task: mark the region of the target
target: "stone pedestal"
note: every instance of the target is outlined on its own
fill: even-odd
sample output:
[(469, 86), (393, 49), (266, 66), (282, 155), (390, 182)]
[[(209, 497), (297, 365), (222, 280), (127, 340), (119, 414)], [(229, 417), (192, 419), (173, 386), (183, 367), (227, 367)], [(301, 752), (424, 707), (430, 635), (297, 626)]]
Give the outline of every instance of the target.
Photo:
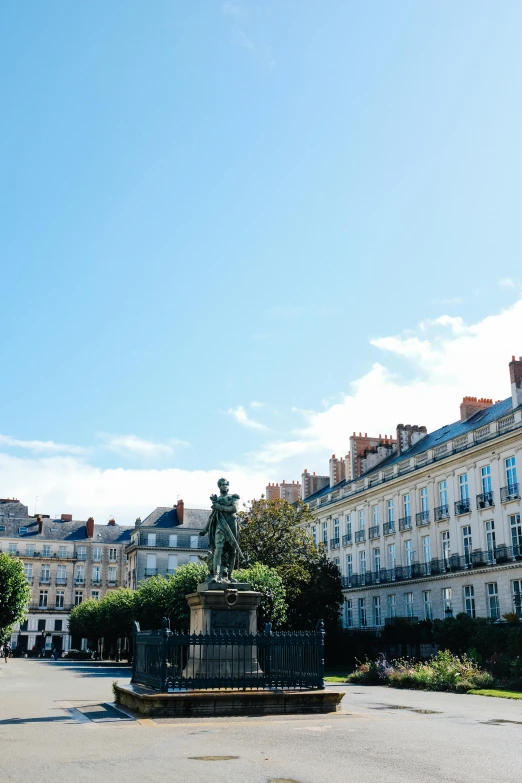
[(188, 663), (183, 673), (185, 677), (224, 678), (254, 678), (262, 674), (257, 662), (257, 650), (255, 644), (227, 644), (227, 637), (231, 634), (246, 634), (255, 635), (257, 631), (257, 608), (260, 602), (261, 594), (252, 590), (249, 584), (232, 584), (227, 588), (221, 583), (210, 582), (199, 585), (197, 592), (187, 596), (187, 601), (190, 608), (190, 633), (216, 636), (215, 644), (191, 645)]

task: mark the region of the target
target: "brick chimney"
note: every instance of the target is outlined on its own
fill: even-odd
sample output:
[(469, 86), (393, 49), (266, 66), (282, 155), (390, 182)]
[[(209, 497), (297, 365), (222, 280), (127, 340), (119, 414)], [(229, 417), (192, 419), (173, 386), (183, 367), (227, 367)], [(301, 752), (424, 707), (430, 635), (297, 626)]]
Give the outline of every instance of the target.
[(517, 361), (513, 355), (512, 360), (509, 365), (510, 373), (511, 387), (512, 405), (514, 409), (522, 404), (522, 357)]
[(73, 518), (71, 514), (61, 514), (61, 521), (68, 521), (66, 522), (72, 521)]
[(489, 398), (483, 398), (477, 399), (477, 397), (465, 396), (460, 406), (460, 420), (465, 421), (478, 412), (488, 408), (493, 404), (493, 400)]
[(42, 517), (39, 513), (37, 516), (38, 533), (41, 534), (42, 532), (43, 526), (43, 522)]
[(137, 517), (135, 521), (135, 528), (138, 528), (141, 524), (141, 517)]
[(86, 523), (86, 537), (89, 538), (93, 538), (94, 534), (94, 519), (93, 517), (89, 517)]
[(427, 428), (424, 426), (405, 424), (407, 425), (398, 424), (396, 430), (398, 454), (402, 454), (414, 445), (421, 439), (427, 435)]
[(108, 524), (110, 526), (115, 526), (116, 524), (115, 520), (116, 519), (113, 518), (109, 519)]
[(184, 502), (181, 498), (177, 501), (176, 510), (179, 524), (183, 524), (184, 512)]

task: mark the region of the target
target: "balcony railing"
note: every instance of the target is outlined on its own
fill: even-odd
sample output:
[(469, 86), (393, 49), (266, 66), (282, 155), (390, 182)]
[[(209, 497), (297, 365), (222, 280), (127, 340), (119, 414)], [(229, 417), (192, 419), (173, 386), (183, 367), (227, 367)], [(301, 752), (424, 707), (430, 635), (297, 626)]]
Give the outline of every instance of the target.
[(494, 506), (493, 494), (492, 490), (484, 493), (479, 494), (476, 496), (477, 504), (477, 508), (480, 509), (486, 508)]
[(67, 584), (67, 579), (65, 578), (57, 577), (56, 580), (56, 585), (60, 585), (63, 586)]
[(51, 581), (50, 577), (40, 577), (39, 582), (40, 584), (49, 585), (50, 585)]
[(96, 586), (101, 586), (102, 582), (101, 578), (93, 578), (91, 581), (91, 585)]
[(400, 519), (399, 520), (399, 530), (402, 531), (411, 530), (412, 526), (412, 521), (411, 516), (407, 516)]
[(506, 502), (511, 500), (520, 499), (519, 488), (519, 483), (514, 483), (500, 489), (500, 496), (501, 502)]
[(85, 583), (85, 578), (83, 577), (76, 577), (74, 584), (78, 586), (80, 585), (84, 585)]
[(350, 534), (344, 534), (342, 538), (342, 545), (345, 546), (352, 544), (352, 535)]
[(338, 549), (340, 546), (340, 541), (339, 537), (335, 538), (332, 538), (330, 541), (330, 548), (333, 549)]
[(393, 522), (388, 522), (383, 524), (383, 533), (385, 536), (394, 534), (395, 532), (395, 523)]
[(471, 502), (469, 498), (465, 498), (455, 502), (455, 514), (460, 515), (471, 512)]
[(412, 562), (411, 565), (399, 566), (389, 569), (380, 569), (376, 571), (368, 571), (363, 574), (353, 574), (349, 577), (343, 577), (343, 587), (347, 589), (392, 582), (407, 581), (441, 575), (447, 573), (486, 567), (498, 564), (522, 560), (522, 547), (509, 547), (505, 545), (499, 545), (493, 550), (474, 550), (463, 555), (455, 554), (443, 559), (433, 559), (426, 563)]
[[(175, 549), (208, 549), (208, 537), (191, 534), (175, 534), (175, 537), (170, 534), (166, 535), (158, 533), (153, 548), (158, 549), (162, 548)], [(148, 542), (148, 534), (144, 532), (140, 532), (137, 542), (138, 546), (152, 547)], [(133, 545), (134, 541), (126, 546), (126, 550)]]
[(447, 503), (438, 507), (435, 507), (434, 511), (434, 515), (435, 521), (440, 521), (449, 518), (449, 507)]
[(364, 530), (360, 530), (355, 532), (355, 543), (361, 543), (365, 542), (366, 538), (365, 537), (365, 532)]
[(80, 561), (84, 561), (87, 559), (86, 554), (87, 553), (77, 553), (76, 558), (76, 559)]
[(145, 571), (145, 576), (147, 577), (156, 576), (158, 572), (157, 568), (146, 568)]
[(369, 528), (368, 535), (369, 533), (369, 539), (375, 539), (379, 537), (379, 525), (377, 525)]
[(429, 510), (425, 510), (416, 513), (416, 526), (418, 527), (427, 525), (430, 523), (429, 516)]

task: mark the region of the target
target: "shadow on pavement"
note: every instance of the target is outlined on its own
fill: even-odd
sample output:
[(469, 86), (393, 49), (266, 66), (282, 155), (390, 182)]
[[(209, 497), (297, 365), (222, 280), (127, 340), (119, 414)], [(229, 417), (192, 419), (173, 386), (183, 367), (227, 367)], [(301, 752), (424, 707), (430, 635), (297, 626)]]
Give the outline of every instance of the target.
[(58, 662), (42, 660), (37, 663), (46, 666), (52, 666), (67, 670), (72, 674), (81, 677), (88, 677), (109, 678), (107, 677), (120, 678), (131, 677), (133, 667), (124, 665), (105, 664), (96, 662), (89, 664), (84, 662), (78, 663), (63, 661)]
[(47, 716), (49, 717), (25, 718), (17, 718), (0, 720), (0, 725), (15, 725), (29, 723), (36, 723), (59, 722), (67, 722), (74, 723), (75, 721), (69, 716)]

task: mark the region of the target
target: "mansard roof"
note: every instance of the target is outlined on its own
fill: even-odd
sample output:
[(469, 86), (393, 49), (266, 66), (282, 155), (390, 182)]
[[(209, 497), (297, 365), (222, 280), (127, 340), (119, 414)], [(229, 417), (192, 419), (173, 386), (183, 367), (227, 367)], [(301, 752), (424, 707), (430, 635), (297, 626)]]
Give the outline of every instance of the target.
[(183, 523), (180, 523), (176, 507), (158, 507), (145, 518), (139, 528), (147, 528), (151, 527), (158, 528), (170, 528), (175, 527), (182, 530), (189, 529), (203, 529), (207, 524), (210, 514), (210, 510), (185, 508), (183, 514)]
[[(44, 541), (55, 541), (102, 544), (126, 544), (129, 540), (133, 528), (116, 525), (107, 525), (95, 524), (93, 538), (88, 538), (86, 534), (86, 521), (63, 521), (59, 519), (42, 519), (42, 533), (38, 533), (38, 521), (32, 517), (10, 517), (2, 516), (0, 506), (0, 539), (13, 538), (35, 542)], [(21, 528), (26, 529), (26, 533), (19, 533)]]

